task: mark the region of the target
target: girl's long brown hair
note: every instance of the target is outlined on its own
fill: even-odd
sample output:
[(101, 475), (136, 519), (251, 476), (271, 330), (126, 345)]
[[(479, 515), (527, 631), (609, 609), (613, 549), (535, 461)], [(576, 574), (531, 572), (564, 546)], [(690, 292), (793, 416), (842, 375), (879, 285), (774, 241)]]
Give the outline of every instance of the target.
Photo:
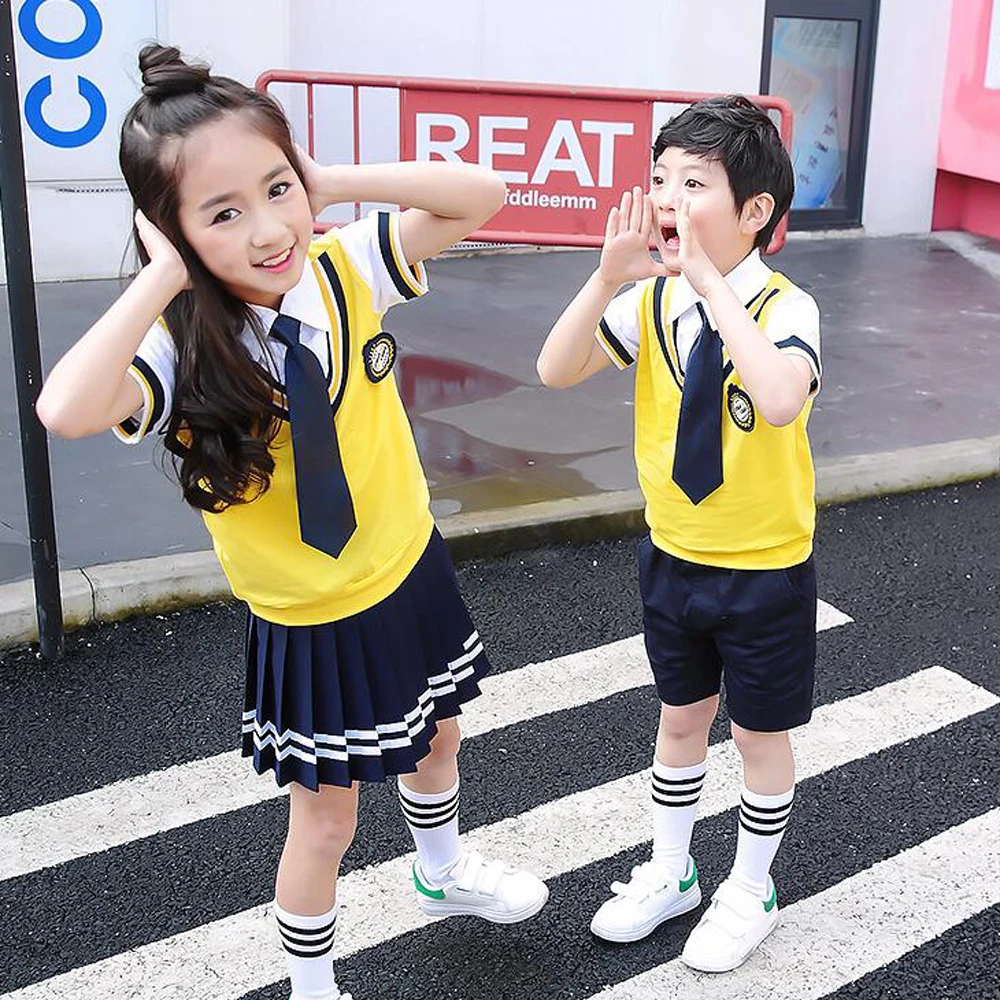
[[(205, 66), (186, 63), (176, 48), (150, 44), (141, 51), (142, 96), (127, 114), (121, 130), (120, 165), (135, 204), (178, 250), (190, 275), (190, 288), (178, 294), (163, 315), (177, 348), (178, 362), (172, 410), (164, 435), (186, 503), (201, 510), (218, 512), (231, 505), (247, 502), (267, 489), (275, 465), (268, 449), (277, 429), (270, 382), (241, 342), (241, 333), (248, 324), (262, 344), (264, 332), (252, 308), (234, 296), (208, 271), (184, 237), (179, 224), (179, 187), (182, 158), (169, 148), (197, 127), (229, 115), (239, 115), (280, 148), (301, 180), (301, 172), (288, 123), (279, 105), (272, 98), (226, 77), (213, 76)], [(135, 230), (132, 235), (142, 264), (150, 259)]]

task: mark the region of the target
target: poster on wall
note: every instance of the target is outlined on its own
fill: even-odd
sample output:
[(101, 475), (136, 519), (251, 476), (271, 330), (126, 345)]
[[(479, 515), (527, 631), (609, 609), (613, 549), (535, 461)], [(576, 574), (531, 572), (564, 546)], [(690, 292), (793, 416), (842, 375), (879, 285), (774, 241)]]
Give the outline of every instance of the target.
[(846, 200), (846, 177), (858, 36), (858, 21), (775, 17), (769, 91), (788, 99), (794, 110), (793, 162), (796, 188), (792, 209), (842, 208)]

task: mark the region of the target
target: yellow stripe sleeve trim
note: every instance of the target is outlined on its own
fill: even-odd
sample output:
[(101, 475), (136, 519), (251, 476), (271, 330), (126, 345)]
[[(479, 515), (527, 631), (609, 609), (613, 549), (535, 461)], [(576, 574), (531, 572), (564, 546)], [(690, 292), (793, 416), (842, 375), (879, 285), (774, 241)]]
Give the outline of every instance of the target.
[(626, 370), (630, 365), (621, 358), (616, 350), (609, 342), (600, 326), (596, 328), (596, 336), (600, 345), (613, 363), (619, 370)]
[(390, 246), (397, 269), (413, 292), (417, 295), (423, 295), (428, 289), (425, 267), (422, 261), (413, 265), (413, 269), (406, 263), (401, 244), (401, 237), (399, 231), (400, 213), (394, 212), (389, 215)]
[(123, 421), (115, 425), (112, 430), (116, 437), (125, 444), (138, 444), (146, 434), (148, 430), (153, 411), (153, 391), (147, 380), (140, 370), (134, 365), (130, 364), (127, 370), (128, 374), (133, 377), (139, 386), (143, 399), (143, 410), (142, 419), (137, 430), (130, 432), (126, 430)]

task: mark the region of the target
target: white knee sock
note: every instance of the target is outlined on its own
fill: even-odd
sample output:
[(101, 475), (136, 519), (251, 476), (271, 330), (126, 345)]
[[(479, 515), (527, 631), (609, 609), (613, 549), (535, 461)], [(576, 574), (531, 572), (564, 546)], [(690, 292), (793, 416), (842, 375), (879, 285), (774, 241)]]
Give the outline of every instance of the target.
[(274, 910), (290, 976), (292, 989), (292, 1000), (337, 1000), (340, 996), (334, 977), (332, 950), (337, 918), (337, 904), (327, 913), (316, 916), (296, 915), (283, 910), (275, 901)]
[(458, 829), (459, 801), (459, 780), (448, 790), (436, 793), (419, 793), (408, 788), (400, 775), (398, 786), (401, 808), (415, 843), (422, 873), (432, 885), (440, 885), (445, 879), (446, 874), (459, 858), (461, 854)]
[(683, 767), (669, 767), (654, 757), (652, 780), (652, 808), (654, 832), (652, 858), (654, 862), (668, 867), (677, 879), (684, 877), (696, 813), (706, 771), (706, 760), (694, 765)]
[(770, 895), (769, 872), (783, 837), (793, 803), (794, 787), (786, 792), (775, 795), (764, 795), (752, 792), (744, 784), (739, 814), (739, 826), (736, 858), (730, 878), (763, 900), (767, 900)]

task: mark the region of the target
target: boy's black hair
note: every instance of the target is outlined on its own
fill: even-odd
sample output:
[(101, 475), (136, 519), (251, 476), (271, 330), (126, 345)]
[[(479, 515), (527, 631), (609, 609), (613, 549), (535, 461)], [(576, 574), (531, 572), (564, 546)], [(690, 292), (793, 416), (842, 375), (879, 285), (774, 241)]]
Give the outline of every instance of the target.
[(770, 193), (775, 201), (774, 211), (768, 223), (756, 236), (754, 246), (763, 249), (769, 244), (775, 228), (790, 206), (794, 192), (794, 174), (790, 159), (776, 127), (766, 112), (740, 94), (702, 100), (689, 107), (662, 126), (653, 145), (654, 164), (667, 147), (677, 147), (691, 154), (719, 161), (725, 169), (737, 209), (741, 210), (747, 200), (760, 193)]

